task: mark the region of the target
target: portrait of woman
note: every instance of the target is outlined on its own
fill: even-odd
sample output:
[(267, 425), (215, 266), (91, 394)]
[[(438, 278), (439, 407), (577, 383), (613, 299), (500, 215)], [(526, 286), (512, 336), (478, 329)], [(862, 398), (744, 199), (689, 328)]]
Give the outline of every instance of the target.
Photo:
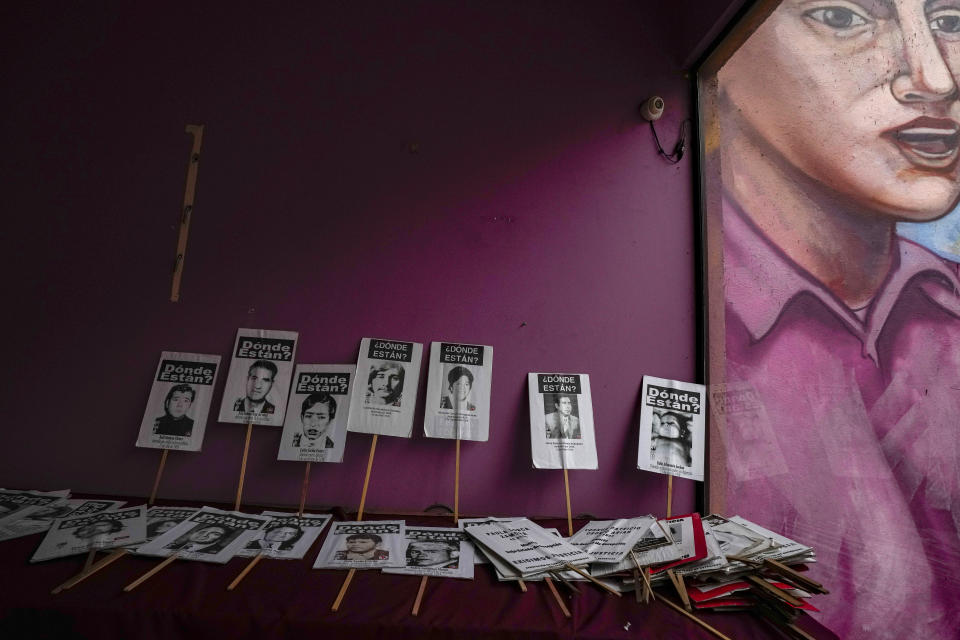
[[(819, 618), (843, 638), (949, 637), (960, 625), (960, 577), (949, 567), (960, 557), (960, 284), (956, 262), (898, 234), (899, 223), (929, 224), (950, 214), (960, 197), (960, 99), (960, 0), (782, 0), (729, 57), (702, 77), (709, 275), (710, 384), (750, 390), (764, 410), (765, 422), (716, 419), (712, 422), (711, 504), (720, 513), (739, 514), (816, 548), (818, 560), (813, 573), (832, 590)], [(946, 237), (940, 247), (960, 241)]]

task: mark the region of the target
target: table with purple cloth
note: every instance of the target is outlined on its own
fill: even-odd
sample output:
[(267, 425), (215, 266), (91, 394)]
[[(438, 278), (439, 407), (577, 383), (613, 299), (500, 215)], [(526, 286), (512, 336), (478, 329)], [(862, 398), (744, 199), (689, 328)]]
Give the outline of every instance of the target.
[[(177, 560), (128, 594), (122, 588), (158, 564), (157, 558), (126, 555), (70, 590), (52, 596), (49, 591), (82, 569), (87, 556), (76, 556), (35, 564), (28, 562), (44, 534), (37, 534), (0, 543), (3, 577), (0, 583), (0, 639), (146, 638), (150, 639), (207, 638), (214, 640), (249, 638), (350, 638), (527, 638), (714, 638), (710, 633), (662, 603), (637, 604), (632, 593), (617, 598), (588, 583), (577, 583), (582, 594), (576, 596), (557, 584), (573, 618), (565, 618), (544, 582), (531, 582), (525, 594), (515, 583), (499, 583), (488, 565), (477, 565), (474, 580), (428, 579), (418, 617), (410, 614), (421, 579), (417, 576), (383, 574), (374, 570), (357, 572), (338, 612), (330, 611), (347, 571), (311, 569), (325, 534), (321, 535), (302, 561), (263, 559), (231, 593), (225, 588), (251, 560), (238, 557), (223, 565)], [(773, 627), (751, 614), (695, 612), (701, 619), (735, 640), (783, 637)], [(451, 516), (367, 513), (365, 520), (406, 519), (411, 525), (452, 526)], [(797, 625), (814, 638), (837, 638), (808, 615), (803, 615)], [(565, 520), (538, 520), (539, 524), (565, 529)], [(244, 511), (258, 513), (260, 509), (244, 507)], [(131, 506), (143, 500), (129, 499)], [(587, 521), (577, 521), (576, 530)]]

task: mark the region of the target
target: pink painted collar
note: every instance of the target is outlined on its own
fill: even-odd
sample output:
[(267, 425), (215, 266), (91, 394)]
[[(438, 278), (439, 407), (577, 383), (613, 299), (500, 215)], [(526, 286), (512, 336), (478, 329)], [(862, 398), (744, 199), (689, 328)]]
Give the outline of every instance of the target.
[(878, 363), (876, 343), (893, 308), (908, 285), (918, 286), (929, 300), (955, 316), (960, 317), (960, 281), (956, 265), (947, 262), (921, 246), (899, 237), (894, 238), (898, 258), (882, 287), (867, 308), (864, 321), (810, 274), (797, 265), (762, 234), (734, 204), (723, 199), (723, 230), (725, 246), (724, 284), (727, 303), (741, 318), (754, 341), (759, 341), (771, 331), (787, 307), (800, 296), (807, 294), (814, 296), (841, 321), (850, 332), (862, 341), (863, 355)]

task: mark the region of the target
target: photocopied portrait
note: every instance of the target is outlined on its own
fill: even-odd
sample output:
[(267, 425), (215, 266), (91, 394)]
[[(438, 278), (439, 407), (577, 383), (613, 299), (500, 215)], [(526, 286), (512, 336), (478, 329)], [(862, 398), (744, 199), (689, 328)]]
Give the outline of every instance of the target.
[(367, 392), (365, 398), (366, 404), (386, 406), (401, 407), (404, 386), (405, 368), (402, 363), (391, 361), (381, 361), (372, 363), (369, 369), (367, 381)]
[(159, 417), (155, 420), (153, 430), (154, 434), (189, 437), (193, 433), (194, 420), (188, 415), (196, 397), (196, 390), (192, 386), (185, 384), (178, 384), (171, 386), (164, 401), (164, 415)]
[(578, 413), (578, 399), (576, 394), (544, 394), (544, 415), (547, 439), (581, 439), (580, 421)]
[(444, 365), (444, 376), (446, 383), (444, 392), (441, 398), (440, 409), (452, 409), (457, 412), (475, 412), (477, 408), (472, 399), (475, 379), (475, 375), (471, 368), (463, 365), (448, 365)]
[(283, 426), (292, 379), (298, 336), (297, 332), (242, 328), (238, 330), (219, 413), (219, 422), (276, 426)]

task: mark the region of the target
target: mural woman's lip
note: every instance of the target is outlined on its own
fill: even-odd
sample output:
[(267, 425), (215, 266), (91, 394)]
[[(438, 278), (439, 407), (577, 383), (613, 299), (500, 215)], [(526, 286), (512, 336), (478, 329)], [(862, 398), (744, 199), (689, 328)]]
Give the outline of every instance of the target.
[(956, 161), (960, 147), (960, 124), (951, 119), (923, 116), (890, 130), (884, 132), (900, 149), (911, 163), (918, 166), (935, 169), (946, 168)]

